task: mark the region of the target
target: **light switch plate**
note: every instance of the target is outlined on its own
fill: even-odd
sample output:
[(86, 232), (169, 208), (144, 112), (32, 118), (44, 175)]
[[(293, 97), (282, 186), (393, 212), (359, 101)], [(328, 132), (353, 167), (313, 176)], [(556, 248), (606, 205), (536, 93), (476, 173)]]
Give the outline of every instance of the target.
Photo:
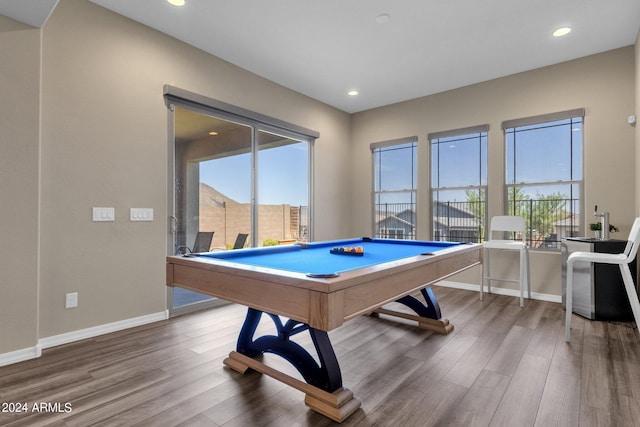
[(130, 208), (130, 221), (153, 221), (153, 208)]
[(115, 208), (109, 207), (93, 207), (92, 212), (92, 221), (115, 221)]

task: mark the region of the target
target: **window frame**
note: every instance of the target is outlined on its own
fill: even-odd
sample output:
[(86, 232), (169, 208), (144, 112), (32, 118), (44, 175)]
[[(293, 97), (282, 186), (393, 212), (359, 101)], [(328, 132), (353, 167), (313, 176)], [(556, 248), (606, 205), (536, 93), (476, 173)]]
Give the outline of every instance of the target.
[[(453, 234), (459, 234), (464, 237), (465, 231), (461, 230), (453, 230), (457, 233), (449, 233), (445, 236), (435, 233), (439, 231), (435, 225), (440, 208), (436, 204), (436, 193), (440, 191), (444, 191), (448, 190), (452, 191), (473, 190), (480, 192), (484, 192), (484, 199), (480, 202), (483, 206), (483, 211), (478, 226), (478, 230), (476, 239), (478, 244), (483, 241), (487, 226), (488, 206), (488, 156), (489, 124), (483, 124), (464, 128), (460, 128), (446, 131), (430, 133), (427, 136), (429, 143), (430, 196), (431, 208), (430, 218), (431, 224), (431, 238), (435, 240), (441, 240), (444, 238), (451, 241), (460, 241), (451, 239)], [(434, 160), (433, 156), (434, 144), (441, 144), (440, 139), (456, 137), (460, 141), (472, 139), (478, 139), (480, 145), (482, 145), (482, 138), (485, 138), (485, 151), (484, 155), (485, 163), (482, 164), (483, 155), (481, 146), (479, 152), (479, 185), (469, 185), (450, 187), (435, 187), (433, 164)], [(484, 184), (482, 184), (483, 180), (483, 172), (484, 174)], [(464, 241), (470, 241), (465, 238)]]
[[(571, 188), (568, 201), (570, 210), (568, 216), (570, 237), (584, 235), (585, 224), (584, 207), (584, 184), (585, 180), (584, 171), (584, 150), (585, 108), (580, 108), (552, 113), (504, 121), (502, 125), (504, 142), (503, 146), (504, 152), (504, 188), (503, 193), (505, 214), (510, 215), (516, 214), (516, 204), (508, 202), (511, 189), (521, 187), (537, 187), (567, 185)], [(569, 142), (571, 170), (569, 180), (556, 180), (521, 183), (509, 183), (510, 176), (508, 176), (509, 164), (508, 146), (509, 142), (508, 134), (510, 129), (513, 129), (514, 135), (518, 128), (535, 126), (539, 129), (547, 128), (553, 123), (569, 119), (570, 133), (574, 123), (578, 119), (581, 126), (580, 139), (580, 179), (575, 179), (573, 167), (575, 163), (574, 155), (576, 151), (572, 132)], [(541, 246), (533, 247), (534, 238), (532, 218), (527, 219), (527, 239), (530, 249), (548, 251), (559, 251), (562, 237), (556, 234), (556, 240), (545, 240)], [(578, 185), (576, 200), (572, 189)], [(516, 150), (514, 141), (514, 158)], [(517, 167), (514, 160), (514, 169)]]
[[(379, 196), (385, 194), (411, 193), (411, 197), (413, 201), (408, 204), (412, 206), (413, 218), (412, 231), (406, 232), (403, 229), (403, 239), (416, 240), (418, 233), (418, 223), (417, 219), (418, 215), (418, 147), (418, 136), (408, 137), (377, 142), (370, 144), (372, 168), (372, 235), (380, 238), (387, 237), (378, 235), (380, 230), (377, 226), (378, 222), (378, 205)], [(412, 144), (405, 149), (412, 149), (412, 188), (395, 189), (391, 190), (377, 190), (377, 176), (376, 153), (386, 149), (403, 149), (399, 146)], [(384, 230), (397, 230), (397, 227), (385, 227)]]

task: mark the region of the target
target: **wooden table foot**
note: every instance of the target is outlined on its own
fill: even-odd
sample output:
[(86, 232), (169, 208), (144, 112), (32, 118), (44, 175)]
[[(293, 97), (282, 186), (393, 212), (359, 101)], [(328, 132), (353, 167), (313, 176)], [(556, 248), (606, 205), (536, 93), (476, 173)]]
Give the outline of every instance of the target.
[(340, 423), (343, 421), (360, 408), (361, 402), (357, 399), (353, 397), (353, 393), (344, 387), (343, 389), (331, 393), (338, 398), (333, 402), (328, 402), (310, 394), (305, 395), (305, 404), (313, 410), (335, 421)]
[(304, 393), (305, 393), (305, 403), (308, 407), (321, 414), (337, 422), (343, 421), (360, 407), (360, 401), (353, 397), (353, 393), (344, 387), (333, 392), (333, 393), (326, 391), (300, 380), (266, 365), (256, 360), (237, 352), (233, 351), (229, 355), (223, 362), (228, 367), (238, 372), (243, 374), (249, 369), (251, 369), (271, 377)]
[(421, 329), (429, 330), (438, 333), (446, 335), (453, 331), (454, 327), (449, 321), (448, 319), (434, 319), (397, 311), (384, 308), (378, 308), (373, 313), (384, 314), (416, 321)]
[(229, 357), (223, 360), (223, 364), (235, 371), (241, 374), (245, 374), (249, 368), (249, 366), (236, 358), (231, 356), (237, 352), (233, 352), (231, 353), (230, 353)]
[(421, 318), (418, 320), (419, 328), (429, 330), (446, 335), (453, 331), (454, 325), (450, 323), (448, 319), (438, 319), (438, 320), (427, 318)]

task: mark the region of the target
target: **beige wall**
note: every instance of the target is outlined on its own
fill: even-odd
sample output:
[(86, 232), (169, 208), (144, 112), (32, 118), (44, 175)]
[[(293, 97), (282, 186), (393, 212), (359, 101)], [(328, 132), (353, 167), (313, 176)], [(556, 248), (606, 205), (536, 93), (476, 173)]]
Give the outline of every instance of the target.
[[(619, 236), (625, 238), (635, 215), (636, 205), (634, 130), (627, 122), (627, 117), (635, 110), (634, 81), (635, 77), (634, 46), (502, 78), (356, 114), (353, 119), (351, 160), (354, 180), (352, 212), (354, 216), (363, 220), (353, 224), (353, 235), (371, 234), (371, 168), (370, 143), (412, 136), (419, 137), (418, 238), (430, 238), (429, 209), (429, 152), (427, 133), (489, 123), (489, 186), (488, 195), (489, 217), (503, 213), (504, 163), (501, 121), (583, 107), (586, 111), (584, 130), (585, 209), (588, 217), (595, 204), (611, 213), (611, 222), (620, 227)], [(534, 292), (560, 295), (560, 258), (558, 254), (534, 252), (531, 256), (532, 270), (536, 272), (532, 278)], [(478, 270), (464, 275), (460, 280), (480, 283)]]
[(39, 121), (40, 72), (40, 31), (0, 15), (0, 139), (0, 234), (1, 238), (0, 251), (0, 354), (35, 346), (37, 342), (37, 275), (38, 239)]
[[(640, 119), (640, 29), (636, 38), (635, 49), (635, 70), (636, 74), (635, 79), (635, 109), (633, 113), (636, 116), (637, 120)], [(636, 216), (640, 216), (640, 173), (637, 171), (640, 170), (640, 133), (639, 128), (640, 126), (637, 122), (634, 126), (635, 132), (635, 144), (636, 150), (635, 154), (636, 164), (636, 172), (635, 176), (636, 180)]]

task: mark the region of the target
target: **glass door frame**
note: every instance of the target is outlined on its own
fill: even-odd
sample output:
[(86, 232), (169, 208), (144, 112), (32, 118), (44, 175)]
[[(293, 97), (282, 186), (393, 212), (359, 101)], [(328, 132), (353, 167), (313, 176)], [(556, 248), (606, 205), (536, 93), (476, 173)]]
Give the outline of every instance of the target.
[[(258, 133), (262, 131), (308, 143), (308, 162), (307, 166), (308, 182), (308, 240), (313, 241), (313, 219), (314, 181), (313, 156), (315, 139), (319, 137), (318, 132), (247, 110), (210, 98), (168, 85), (164, 86), (164, 97), (167, 110), (167, 226), (167, 254), (174, 255), (177, 225), (175, 193), (176, 189), (175, 146), (175, 106), (221, 119), (227, 120), (252, 127), (251, 138), (252, 166), (251, 189), (252, 217), (251, 222), (251, 246), (258, 246), (258, 226), (257, 173)], [(227, 304), (227, 302), (216, 298), (180, 307), (173, 308), (173, 295), (172, 288), (167, 287), (167, 306), (171, 317), (206, 308)]]

